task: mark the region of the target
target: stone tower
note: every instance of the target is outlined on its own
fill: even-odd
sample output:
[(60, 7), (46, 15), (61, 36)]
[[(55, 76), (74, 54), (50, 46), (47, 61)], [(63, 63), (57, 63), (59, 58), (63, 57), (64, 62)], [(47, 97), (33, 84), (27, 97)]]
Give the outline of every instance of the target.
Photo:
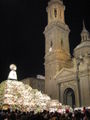
[(64, 15), (65, 6), (64, 6), (62, 1), (60, 0), (50, 0), (49, 4), (48, 2), (48, 7), (46, 9), (48, 16), (48, 25), (46, 27), (44, 32), (45, 36), (45, 92), (53, 98), (58, 98), (57, 88), (58, 86), (56, 83), (54, 78), (59, 71), (64, 67), (69, 68), (71, 65), (71, 61), (69, 49), (69, 33), (70, 31), (67, 25), (65, 24)]

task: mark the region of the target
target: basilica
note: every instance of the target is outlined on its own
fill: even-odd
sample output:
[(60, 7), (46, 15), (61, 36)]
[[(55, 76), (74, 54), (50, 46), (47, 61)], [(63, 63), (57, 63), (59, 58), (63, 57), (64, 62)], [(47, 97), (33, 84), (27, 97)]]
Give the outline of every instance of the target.
[[(57, 99), (64, 104), (67, 104), (73, 107), (89, 106), (90, 104), (90, 38), (89, 33), (86, 28), (84, 23), (83, 21), (83, 26), (81, 34), (81, 40), (80, 44), (75, 47), (77, 48), (74, 48), (73, 58), (71, 58), (70, 51), (69, 40), (69, 36), (70, 30), (68, 26), (65, 22), (65, 17), (64, 15), (65, 7), (62, 1), (60, 0), (50, 0), (46, 9), (47, 13), (48, 22), (46, 27), (45, 28), (44, 32), (45, 40), (45, 64), (44, 62), (45, 68), (45, 79), (41, 80), (38, 79), (37, 88), (41, 88), (43, 92), (44, 92), (49, 95), (52, 99)], [(21, 81), (28, 83), (31, 81), (33, 81), (28, 78)], [(32, 84), (32, 87), (35, 87), (35, 84)], [(37, 81), (37, 79), (34, 80)], [(38, 85), (39, 82), (39, 87)]]

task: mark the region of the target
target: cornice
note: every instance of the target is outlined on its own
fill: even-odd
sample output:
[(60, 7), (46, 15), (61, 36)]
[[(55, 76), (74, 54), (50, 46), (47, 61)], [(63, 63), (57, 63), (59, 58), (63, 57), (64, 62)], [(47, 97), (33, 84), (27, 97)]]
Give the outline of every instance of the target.
[(60, 23), (60, 21), (53, 21), (53, 22), (47, 25), (45, 29), (44, 34), (49, 34), (49, 32), (56, 28), (66, 31), (70, 32), (70, 30), (68, 26), (69, 25), (67, 25), (64, 23)]

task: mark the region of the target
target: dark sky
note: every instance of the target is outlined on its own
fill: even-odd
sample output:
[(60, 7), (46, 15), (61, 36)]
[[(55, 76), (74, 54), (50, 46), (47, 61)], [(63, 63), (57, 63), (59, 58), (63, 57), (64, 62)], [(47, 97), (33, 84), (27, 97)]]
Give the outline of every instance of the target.
[[(13, 63), (17, 65), (17, 69), (18, 79), (20, 80), (27, 77), (34, 76), (37, 74), (43, 74), (44, 76), (44, 51), (45, 47), (44, 42), (45, 44), (43, 32), (45, 27), (47, 24), (47, 19), (46, 8), (48, 1), (49, 0), (0, 0), (0, 81), (7, 79), (7, 78), (9, 71), (9, 65)], [(65, 20), (71, 30), (69, 38), (70, 38), (70, 49), (71, 55), (76, 45), (80, 43), (80, 35), (82, 28), (82, 23), (83, 19), (84, 19), (86, 27), (90, 33), (90, 5), (89, 0), (64, 0), (64, 3), (66, 7), (65, 14)]]

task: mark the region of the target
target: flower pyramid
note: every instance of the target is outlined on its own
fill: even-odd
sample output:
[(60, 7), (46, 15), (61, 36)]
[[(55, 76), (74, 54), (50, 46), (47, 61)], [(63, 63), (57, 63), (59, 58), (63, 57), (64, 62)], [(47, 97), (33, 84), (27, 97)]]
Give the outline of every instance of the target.
[(23, 82), (15, 80), (5, 80), (7, 81), (3, 81), (0, 85), (0, 106), (2, 106), (3, 108), (3, 105), (5, 110), (7, 108), (5, 107), (10, 107), (12, 109), (18, 109), (22, 111), (32, 111), (32, 110), (36, 112), (46, 110), (52, 111), (54, 110), (58, 111), (59, 108), (62, 109), (66, 107), (64, 106), (60, 103), (59, 102), (58, 100), (52, 100), (48, 95), (40, 93), (42, 92), (40, 91), (39, 91), (36, 89), (32, 89), (32, 87), (23, 83)]
[(47, 103), (48, 102), (52, 99), (51, 98), (45, 94), (43, 94), (39, 91), (36, 89), (32, 89), (32, 87), (31, 87), (28, 85), (27, 85), (20, 81), (11, 80), (7, 80), (3, 82), (0, 85), (0, 104), (4, 104), (3, 105), (7, 104), (12, 107), (13, 106), (17, 106), (19, 108), (23, 108), (24, 111), (24, 109), (27, 110), (42, 109), (40, 110), (45, 109), (46, 109)]

